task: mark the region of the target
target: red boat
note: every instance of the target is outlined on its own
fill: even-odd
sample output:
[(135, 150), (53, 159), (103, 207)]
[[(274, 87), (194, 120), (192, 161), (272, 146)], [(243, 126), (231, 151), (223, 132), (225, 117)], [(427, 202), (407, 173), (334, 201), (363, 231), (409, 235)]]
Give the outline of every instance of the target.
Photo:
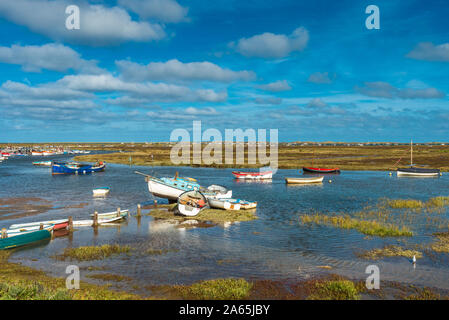
[(65, 222), (59, 223), (54, 225), (53, 228), (54, 231), (61, 230), (61, 229), (65, 229), (67, 228), (69, 223), (68, 224), (68, 220)]
[(273, 171), (251, 172), (233, 171), (232, 173), (236, 179), (272, 179)]
[(303, 167), (303, 172), (306, 173), (340, 173), (340, 169), (338, 168), (321, 168), (307, 167)]

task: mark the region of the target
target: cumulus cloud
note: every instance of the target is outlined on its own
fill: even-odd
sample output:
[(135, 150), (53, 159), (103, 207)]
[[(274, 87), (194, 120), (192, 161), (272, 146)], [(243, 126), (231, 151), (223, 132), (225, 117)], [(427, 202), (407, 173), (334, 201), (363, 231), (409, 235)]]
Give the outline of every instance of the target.
[(201, 115), (208, 116), (219, 115), (220, 113), (214, 108), (210, 107), (202, 108), (189, 107), (185, 109), (184, 113), (190, 115)]
[(401, 89), (397, 88), (386, 82), (366, 82), (364, 87), (355, 87), (355, 90), (364, 95), (372, 97), (385, 98), (392, 99), (396, 98), (407, 99), (437, 99), (445, 97), (445, 93), (435, 88), (405, 88)]
[(97, 61), (91, 60), (83, 60), (78, 53), (69, 47), (59, 44), (45, 44), (40, 46), (27, 46), (13, 45), (10, 47), (0, 47), (0, 62), (11, 64), (21, 65), (23, 70), (29, 72), (39, 72), (43, 69), (62, 72), (70, 70), (70, 69), (86, 73), (98, 73), (103, 71), (97, 67)]
[(282, 99), (278, 97), (259, 97), (254, 100), (256, 102), (254, 103), (261, 104), (278, 105), (279, 105), (282, 103)]
[(292, 89), (288, 82), (285, 80), (280, 80), (274, 82), (262, 85), (259, 85), (258, 88), (264, 90), (272, 92), (276, 92), (287, 91)]
[(449, 43), (439, 44), (441, 45), (435, 45), (430, 42), (422, 42), (417, 45), (411, 52), (407, 54), (407, 57), (414, 59), (420, 60), (435, 61), (449, 62)]
[(282, 58), (288, 56), (291, 52), (302, 51), (307, 45), (309, 38), (309, 33), (305, 28), (299, 27), (293, 31), (290, 35), (279, 34), (275, 34), (267, 32), (262, 34), (256, 35), (249, 38), (242, 38), (236, 43), (230, 43), (230, 46), (235, 48), (238, 52), (244, 56), (249, 57), (274, 58)]
[(176, 59), (173, 59), (166, 62), (152, 62), (146, 65), (140, 64), (125, 60), (117, 61), (116, 62), (123, 78), (134, 81), (157, 80), (181, 80), (185, 81), (192, 80), (201, 80), (223, 82), (230, 82), (236, 80), (251, 80), (255, 78), (255, 74), (250, 71), (235, 71), (223, 68), (210, 62), (197, 62), (185, 63), (181, 62)]
[(320, 84), (330, 84), (334, 80), (336, 76), (335, 74), (331, 75), (330, 76), (328, 72), (316, 72), (312, 74), (311, 74), (308, 79), (307, 81), (310, 82)]
[(322, 99), (318, 98), (315, 98), (311, 100), (307, 105), (308, 108), (324, 108), (328, 106)]
[(183, 7), (173, 0), (144, 0), (146, 1), (138, 0), (119, 0), (118, 4), (134, 12), (144, 19), (150, 19), (148, 18), (157, 19), (166, 22), (176, 23), (177, 22), (186, 21), (187, 18), (188, 8)]
[(132, 41), (144, 42), (152, 40), (158, 40), (165, 37), (165, 32), (160, 24), (152, 24), (148, 22), (133, 21), (127, 11), (119, 7), (115, 7), (109, 8), (102, 5), (92, 5), (86, 2), (79, 6), (80, 10), (80, 30), (68, 30), (65, 25), (65, 21), (67, 17), (65, 10), (67, 6), (74, 4), (70, 1), (66, 0), (57, 1), (41, 0), (16, 0), (12, 1), (0, 1), (0, 16), (17, 24), (28, 27), (32, 31), (44, 35), (52, 39), (96, 46), (116, 45), (123, 42)]

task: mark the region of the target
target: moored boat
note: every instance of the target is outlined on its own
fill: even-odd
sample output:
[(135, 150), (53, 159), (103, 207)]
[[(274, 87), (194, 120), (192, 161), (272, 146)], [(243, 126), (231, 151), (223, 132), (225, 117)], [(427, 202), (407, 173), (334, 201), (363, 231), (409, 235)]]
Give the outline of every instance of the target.
[(436, 177), (440, 175), (440, 170), (438, 169), (424, 168), (415, 167), (413, 164), (413, 143), (411, 140), (410, 145), (410, 167), (406, 168), (398, 168), (397, 171), (397, 176), (400, 177), (408, 176), (409, 177)]
[(338, 168), (325, 168), (307, 167), (303, 167), (303, 172), (306, 173), (317, 173), (321, 174), (336, 173), (340, 173), (340, 169)]
[[(73, 225), (74, 227), (89, 226), (93, 226), (95, 220), (89, 219), (85, 220), (81, 220), (73, 221)], [(114, 222), (118, 222), (124, 218), (123, 216), (118, 216), (120, 217), (108, 218), (102, 219), (98, 219), (98, 223), (99, 225), (103, 225)]]
[[(99, 213), (98, 216), (99, 219), (109, 219), (117, 217), (124, 217), (128, 216), (129, 212), (129, 210), (120, 210), (120, 212), (116, 211), (105, 213)], [(92, 217), (95, 215), (93, 214), (89, 215)]]
[(324, 177), (322, 176), (319, 177), (301, 178), (285, 178), (286, 183), (289, 184), (309, 184), (318, 183), (322, 183)]
[(205, 196), (201, 192), (194, 190), (190, 191), (183, 192), (178, 198), (177, 203), (177, 208), (180, 214), (187, 216), (195, 216), (201, 212), (204, 209), (208, 207), (208, 202)]
[(273, 173), (272, 171), (249, 172), (241, 171), (233, 171), (232, 173), (236, 179), (272, 179)]
[(108, 187), (101, 187), (103, 188), (99, 188), (93, 189), (93, 195), (96, 196), (102, 196), (106, 195), (110, 192), (110, 188)]
[(59, 219), (57, 220), (52, 220), (36, 222), (27, 223), (19, 224), (14, 224), (9, 227), (10, 230), (25, 228), (34, 227), (39, 227), (41, 224), (45, 226), (46, 225), (52, 225), (54, 226), (53, 230), (58, 230), (64, 228), (68, 226), (68, 219)]
[(38, 161), (31, 163), (35, 166), (42, 166), (51, 167), (52, 163), (51, 161)]
[(15, 236), (0, 239), (0, 250), (10, 249), (31, 244), (42, 240), (51, 239), (51, 232), (47, 230), (38, 230), (36, 231), (23, 233)]
[(52, 162), (52, 174), (87, 174), (96, 172), (100, 172), (104, 171), (106, 166), (104, 162), (99, 162), (93, 165), (88, 164), (84, 164), (73, 162)]
[(228, 210), (245, 210), (252, 209), (257, 207), (257, 202), (252, 202), (239, 199), (222, 199), (208, 198), (208, 200), (210, 207)]

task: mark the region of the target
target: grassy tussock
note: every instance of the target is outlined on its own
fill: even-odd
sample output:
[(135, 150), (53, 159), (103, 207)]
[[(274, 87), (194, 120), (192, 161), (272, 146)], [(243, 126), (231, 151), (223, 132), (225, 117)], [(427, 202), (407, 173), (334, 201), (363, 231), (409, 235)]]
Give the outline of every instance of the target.
[(417, 259), (423, 257), (422, 253), (418, 251), (409, 249), (405, 249), (401, 247), (392, 245), (391, 246), (387, 246), (383, 248), (375, 249), (366, 251), (359, 255), (362, 258), (373, 260), (380, 259), (386, 257), (404, 257), (412, 259), (414, 255)]
[(0, 299), (3, 300), (71, 300), (72, 296), (67, 289), (59, 289), (55, 291), (48, 289), (38, 282), (33, 282), (29, 283), (23, 281), (14, 284), (4, 283), (0, 283)]
[(62, 254), (54, 257), (60, 260), (68, 259), (68, 258), (80, 261), (98, 260), (107, 258), (113, 255), (124, 253), (129, 253), (131, 249), (129, 246), (121, 246), (116, 244), (112, 245), (107, 244), (100, 246), (87, 246), (75, 248), (66, 248)]
[(376, 221), (355, 219), (347, 215), (337, 216), (330, 216), (318, 213), (313, 215), (304, 215), (299, 218), (304, 223), (314, 223), (320, 225), (328, 225), (343, 229), (353, 229), (358, 231), (361, 233), (372, 236), (388, 237), (411, 236), (414, 234), (406, 227), (401, 227), (391, 224), (384, 224)]
[(422, 210), (424, 209), (429, 210), (440, 209), (449, 206), (449, 196), (437, 196), (439, 197), (434, 197), (424, 202), (420, 200), (410, 199), (386, 199), (385, 204), (389, 207), (393, 209), (407, 209)]
[(314, 292), (307, 298), (310, 300), (359, 300), (360, 296), (358, 291), (355, 285), (352, 281), (346, 280), (331, 280), (329, 281), (317, 282), (315, 286)]
[(257, 219), (257, 217), (255, 214), (255, 210), (241, 210), (235, 211), (231, 210), (211, 209), (207, 209), (203, 210), (196, 216), (192, 217), (188, 217), (177, 215), (172, 211), (160, 209), (153, 209), (148, 214), (156, 218), (167, 219), (173, 219), (181, 221), (191, 219), (199, 221), (207, 221), (217, 223), (230, 222), (245, 221), (249, 221)]
[(175, 291), (184, 299), (207, 300), (239, 300), (247, 298), (249, 296), (252, 284), (243, 279), (225, 278), (227, 279), (218, 279), (203, 281), (187, 286), (174, 286)]
[(443, 233), (437, 233), (433, 234), (437, 237), (438, 241), (434, 242), (436, 243), (431, 244), (431, 249), (437, 252), (444, 253), (449, 253), (449, 232), (445, 232)]

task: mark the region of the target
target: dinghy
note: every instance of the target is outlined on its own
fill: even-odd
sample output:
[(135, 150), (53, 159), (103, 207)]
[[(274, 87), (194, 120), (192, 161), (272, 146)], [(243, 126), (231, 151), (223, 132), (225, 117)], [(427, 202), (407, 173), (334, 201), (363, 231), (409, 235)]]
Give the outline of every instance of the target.
[(397, 176), (400, 177), (408, 176), (409, 177), (436, 177), (440, 175), (440, 169), (421, 168), (413, 166), (413, 144), (411, 140), (410, 147), (410, 167), (408, 168), (398, 168), (397, 171)]
[(40, 166), (51, 167), (52, 163), (51, 161), (38, 161), (31, 163), (35, 166)]
[[(128, 216), (129, 212), (129, 210), (121, 210), (119, 216), (117, 212), (117, 211), (105, 213), (102, 213), (98, 214), (98, 218), (101, 219), (109, 219), (114, 218), (120, 216), (120, 217), (124, 217)], [(89, 215), (92, 217), (95, 215), (93, 214)]]
[(338, 168), (321, 168), (307, 167), (303, 167), (303, 172), (306, 173), (316, 173), (323, 174), (336, 173), (340, 173), (340, 169)]
[(324, 178), (323, 176), (319, 177), (301, 178), (285, 178), (286, 183), (289, 184), (309, 184), (318, 183), (322, 183), (322, 182)]
[(193, 191), (187, 191), (183, 193), (179, 196), (177, 201), (178, 205), (177, 207), (180, 214), (187, 216), (195, 216), (201, 212), (204, 209), (208, 207), (208, 202), (205, 196), (200, 192), (195, 190)]
[(226, 198), (232, 198), (232, 190), (227, 190), (225, 187), (213, 185), (206, 189), (198, 184), (195, 179), (187, 178), (181, 178), (176, 176), (173, 178), (166, 177), (158, 178), (135, 171), (136, 174), (144, 175), (148, 184), (149, 192), (156, 197), (165, 198), (172, 202), (176, 201), (181, 194), (187, 191), (200, 191), (205, 197)]
[(93, 195), (96, 196), (103, 196), (107, 195), (110, 191), (110, 188), (108, 187), (103, 187), (101, 188), (93, 189)]
[(22, 246), (27, 245), (43, 240), (50, 239), (51, 237), (51, 232), (47, 230), (37, 230), (39, 231), (28, 232), (16, 235), (16, 236), (4, 238), (5, 239), (0, 239), (0, 250), (10, 249)]
[(272, 171), (249, 172), (242, 171), (233, 171), (232, 173), (236, 179), (257, 179), (255, 180), (264, 179), (272, 179), (273, 173)]
[(31, 232), (39, 231), (40, 230), (45, 230), (50, 231), (50, 232), (54, 230), (54, 225), (50, 224), (51, 225), (43, 225), (43, 228), (41, 229), (40, 226), (32, 226), (20, 228), (12, 229), (7, 230), (7, 233), (8, 237), (16, 236), (19, 235)]
[(208, 198), (208, 200), (210, 207), (228, 210), (245, 210), (252, 209), (257, 207), (257, 202), (252, 202), (239, 199), (222, 199)]
[(46, 225), (54, 225), (53, 230), (57, 230), (65, 228), (68, 226), (68, 219), (61, 219), (57, 220), (53, 220), (36, 222), (35, 222), (19, 224), (14, 224), (9, 227), (10, 230), (25, 228), (32, 227), (40, 227), (41, 224)]
[[(93, 226), (94, 221), (92, 220), (76, 220), (78, 221), (73, 221), (73, 225), (74, 227), (89, 226)], [(123, 215), (118, 217), (103, 219), (98, 219), (98, 224), (101, 225), (119, 221), (123, 219)]]

